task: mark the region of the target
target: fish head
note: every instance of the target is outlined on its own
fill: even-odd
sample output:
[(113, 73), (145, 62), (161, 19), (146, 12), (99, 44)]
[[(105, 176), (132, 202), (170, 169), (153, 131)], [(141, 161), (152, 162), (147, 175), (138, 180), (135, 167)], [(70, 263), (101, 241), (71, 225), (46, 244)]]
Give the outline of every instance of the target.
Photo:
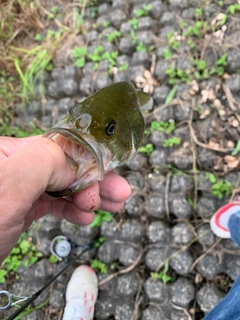
[(152, 99), (145, 93), (136, 91), (133, 85), (127, 82), (119, 82), (99, 90), (92, 95), (81, 102), (76, 104), (70, 111), (71, 112), (44, 135), (51, 138), (63, 148), (64, 152), (74, 160), (78, 167), (75, 181), (68, 189), (63, 192), (56, 192), (62, 196), (72, 194), (99, 180), (103, 180), (105, 173), (125, 163), (135, 156), (142, 142), (145, 126), (144, 119), (140, 110), (141, 107), (152, 103)]

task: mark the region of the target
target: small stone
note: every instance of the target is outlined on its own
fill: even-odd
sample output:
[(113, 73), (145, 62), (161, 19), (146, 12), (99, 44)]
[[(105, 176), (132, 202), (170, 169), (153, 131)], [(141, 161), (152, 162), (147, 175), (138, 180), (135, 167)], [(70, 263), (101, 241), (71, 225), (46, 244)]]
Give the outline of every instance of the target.
[(227, 53), (227, 63), (228, 63), (227, 67), (228, 71), (233, 73), (237, 70), (240, 69), (240, 50), (238, 49), (229, 49)]
[(115, 28), (119, 29), (122, 23), (127, 19), (126, 15), (122, 10), (118, 9), (114, 11), (112, 11), (110, 16), (110, 20), (112, 24)]
[(107, 14), (109, 12), (111, 7), (110, 4), (105, 2), (106, 3), (101, 3), (98, 7), (98, 12), (99, 16), (101, 16)]
[(155, 76), (158, 80), (162, 80), (162, 81), (166, 79), (167, 77), (166, 71), (170, 68), (170, 65), (168, 61), (166, 60), (161, 60), (159, 61), (158, 61), (156, 66), (154, 74)]
[(168, 158), (167, 162), (181, 170), (188, 170), (192, 168), (192, 161), (193, 161), (192, 157), (192, 153), (190, 149), (180, 148), (172, 152)]
[(127, 72), (125, 71), (119, 71), (115, 74), (114, 75), (114, 80), (113, 82), (115, 83), (123, 81), (129, 82), (130, 80), (130, 79)]
[(170, 288), (170, 292), (171, 300), (174, 305), (180, 306), (186, 308), (188, 308), (189, 304), (194, 298), (195, 289), (192, 283), (187, 279), (179, 277), (177, 280)]
[(182, 175), (175, 175), (171, 178), (170, 185), (170, 191), (173, 192), (182, 192), (186, 193), (193, 190), (193, 182), (192, 178), (190, 178), (186, 176)]
[(169, 8), (174, 11), (178, 11), (184, 9), (188, 7), (188, 0), (169, 0)]
[(53, 68), (52, 73), (51, 71), (51, 75), (52, 79), (56, 81), (64, 77), (64, 70), (61, 68)]
[(137, 292), (139, 286), (139, 282), (136, 277), (134, 273), (127, 273), (129, 274), (120, 275), (117, 279), (116, 290), (116, 294), (121, 295), (125, 297), (133, 297)]
[(64, 304), (64, 299), (65, 291), (66, 289), (64, 284), (58, 283), (56, 287), (55, 287), (51, 293), (49, 303), (52, 308), (57, 309), (59, 310)]
[(110, 264), (118, 260), (119, 252), (119, 246), (116, 244), (110, 241), (106, 241), (99, 247), (98, 254), (98, 259), (105, 263)]
[(138, 51), (140, 52), (134, 52), (133, 55), (131, 63), (132, 66), (141, 65), (142, 65), (146, 68), (148, 69), (150, 65), (150, 63), (149, 54), (147, 52), (143, 51)]
[(151, 305), (149, 306), (143, 310), (143, 312), (141, 320), (151, 320), (155, 319), (160, 320), (166, 320), (165, 316), (160, 311), (158, 308)]
[[(110, 296), (111, 296), (115, 293), (116, 287), (116, 281), (117, 281), (116, 277), (115, 277), (101, 285), (99, 288), (99, 291), (102, 293), (106, 293)], [(109, 277), (111, 274), (107, 272), (108, 273), (103, 274), (101, 273), (97, 274), (98, 280), (98, 282), (100, 282), (105, 279)]]
[(179, 122), (184, 121), (189, 119), (191, 111), (191, 107), (189, 105), (185, 104), (184, 103), (184, 107), (180, 106), (181, 105), (176, 105), (173, 110), (173, 119), (177, 122)]
[(139, 170), (145, 166), (146, 162), (147, 162), (146, 157), (139, 153), (134, 157), (134, 158), (127, 162), (127, 164), (126, 164), (129, 169), (135, 171)]
[(84, 77), (81, 81), (79, 87), (80, 90), (83, 94), (88, 96), (92, 94), (93, 86), (93, 82), (91, 78)]
[(168, 290), (163, 284), (160, 280), (154, 280), (152, 277), (148, 278), (144, 284), (144, 289), (147, 296), (149, 300), (156, 302), (161, 303), (165, 302), (168, 298)]
[(132, 189), (144, 189), (145, 183), (145, 181), (143, 175), (139, 172), (135, 171), (137, 172), (132, 171), (132, 172), (128, 174), (125, 178), (129, 183), (130, 184)]
[(149, 163), (153, 166), (164, 167), (166, 165), (169, 154), (169, 152), (168, 148), (165, 148), (157, 147), (151, 154), (149, 158)]
[(166, 178), (165, 176), (158, 174), (152, 174), (149, 181), (150, 185), (150, 189), (153, 191), (164, 193), (165, 192)]
[(126, 200), (125, 203), (124, 207), (128, 214), (133, 217), (136, 217), (140, 215), (144, 204), (144, 199), (141, 197), (137, 195), (133, 195), (133, 196)]
[(87, 38), (89, 44), (90, 43), (98, 39), (98, 32), (95, 30), (91, 30), (93, 31), (89, 31), (87, 34)]
[(63, 98), (59, 100), (58, 105), (58, 110), (61, 117), (67, 114), (72, 107), (74, 106), (74, 102), (71, 98), (67, 97), (68, 98)]
[(131, 59), (129, 56), (125, 55), (121, 55), (119, 56), (118, 57), (116, 61), (116, 64), (118, 67), (124, 65), (128, 64), (129, 66)]
[(105, 320), (109, 318), (111, 316), (115, 314), (115, 305), (113, 299), (109, 298), (105, 296), (101, 297), (102, 296), (98, 297), (98, 298), (96, 302), (95, 309), (95, 317), (100, 320)]
[(212, 171), (214, 166), (214, 161), (216, 157), (216, 153), (214, 151), (201, 148), (198, 153), (197, 160), (198, 166), (199, 164), (200, 168), (208, 171)]
[(157, 105), (163, 104), (165, 101), (168, 94), (170, 90), (169, 87), (165, 86), (159, 86), (161, 87), (157, 87), (154, 92), (153, 97)]
[(150, 137), (150, 141), (156, 146), (162, 146), (163, 142), (167, 139), (167, 135), (163, 132), (161, 131), (155, 130), (151, 133)]
[(176, 67), (177, 69), (182, 70), (187, 70), (191, 68), (192, 66), (189, 58), (179, 58), (178, 60), (177, 58)]
[(150, 195), (148, 205), (148, 213), (151, 217), (158, 218), (160, 219), (165, 217), (166, 210), (165, 205), (165, 200), (164, 196), (160, 194), (161, 195)]
[(199, 261), (196, 267), (197, 271), (205, 278), (210, 279), (214, 279), (214, 277), (223, 271), (223, 269), (221, 265), (220, 265), (217, 257), (209, 254), (207, 254)]
[(169, 241), (170, 230), (168, 226), (163, 222), (159, 221), (155, 221), (151, 223), (150, 223), (147, 230), (147, 236), (150, 242), (154, 243), (157, 242), (168, 243)]
[(160, 20), (161, 25), (164, 26), (168, 26), (174, 24), (176, 22), (176, 18), (174, 13), (172, 12), (167, 11), (165, 12), (164, 12)]
[(169, 200), (169, 211), (177, 217), (182, 219), (189, 218), (192, 214), (192, 208), (184, 196), (179, 194), (177, 195), (171, 195), (170, 199)]
[(132, 26), (130, 22), (128, 21), (123, 23), (122, 22), (120, 30), (121, 34), (125, 35), (129, 35), (132, 28)]
[(172, 241), (172, 242), (180, 245), (184, 245), (190, 242), (193, 238), (193, 236), (189, 228), (185, 223), (181, 222), (179, 223), (178, 223), (171, 229)]
[(164, 264), (165, 261), (168, 257), (168, 247), (164, 247), (160, 248), (155, 248), (149, 249), (145, 256), (145, 262), (148, 268), (152, 271), (156, 271), (159, 267), (160, 265)]
[[(170, 259), (169, 263), (170, 265), (175, 271), (177, 273), (184, 276), (188, 274), (192, 265), (193, 261), (193, 257), (192, 256), (188, 250), (184, 250), (186, 251), (180, 252), (177, 255)], [(174, 254), (174, 251), (173, 252)]]
[(225, 259), (226, 269), (223, 271), (226, 271), (227, 275), (233, 280), (236, 280), (240, 273), (240, 258), (239, 256), (227, 255), (226, 254)]
[(220, 301), (223, 297), (223, 294), (213, 285), (204, 285), (197, 293), (197, 302), (204, 313), (207, 313), (211, 311)]
[(209, 224), (204, 224), (197, 229), (197, 233), (199, 238), (198, 242), (204, 247), (208, 247), (214, 244), (216, 240), (216, 236), (215, 235), (211, 230), (209, 226)]
[(182, 11), (182, 18), (184, 19), (193, 20), (195, 16), (195, 12), (194, 8), (188, 8)]
[(167, 25), (161, 28), (160, 30), (161, 30), (159, 34), (159, 38), (162, 40), (166, 41), (166, 39), (168, 35), (168, 34), (173, 33), (175, 33), (177, 28), (176, 25), (176, 24), (172, 25)]
[(132, 319), (134, 314), (134, 307), (133, 303), (123, 303), (121, 302), (116, 304), (115, 313), (115, 320), (121, 320)]
[(154, 41), (153, 42), (154, 36), (154, 34), (150, 31), (141, 31), (136, 33), (137, 39), (137, 43), (141, 43), (142, 42), (147, 48), (153, 45)]
[[(87, 75), (92, 76), (94, 72), (94, 63), (92, 62), (86, 62), (84, 65), (84, 67), (82, 69), (84, 75), (87, 76)], [(85, 80), (83, 79), (82, 79), (81, 83)]]
[(96, 85), (97, 89), (100, 89), (105, 87), (111, 84), (112, 82), (112, 81), (107, 74), (103, 73), (100, 74), (99, 73), (96, 81)]
[(232, 92), (234, 92), (238, 93), (240, 89), (240, 75), (236, 74), (235, 75), (231, 75), (225, 82), (225, 83), (229, 88)]
[(146, 17), (142, 17), (138, 19), (138, 24), (137, 31), (142, 31), (149, 30), (153, 29), (154, 23), (153, 19), (151, 17), (147, 16)]
[(132, 52), (133, 54), (135, 48), (135, 44), (132, 43), (132, 39), (129, 37), (123, 37), (120, 39), (119, 48), (120, 52), (122, 52), (124, 54), (132, 55)]
[(75, 82), (79, 82), (79, 81), (81, 77), (80, 68), (76, 67), (78, 66), (72, 65), (68, 65), (67, 67), (66, 65), (65, 72), (65, 76), (64, 74), (65, 79), (71, 79), (77, 81)]
[(110, 65), (108, 60), (103, 60), (99, 62), (98, 72), (99, 70), (99, 72), (108, 71)]
[(125, 220), (121, 226), (120, 230), (119, 237), (120, 240), (131, 241), (135, 242), (140, 240), (143, 235), (143, 227), (139, 221), (131, 219), (127, 219), (129, 220)]
[(136, 260), (140, 253), (139, 250), (134, 247), (132, 247), (129, 245), (121, 245), (120, 249), (119, 258), (120, 263), (127, 267), (129, 266)]
[(204, 196), (200, 198), (197, 203), (196, 210), (197, 214), (202, 218), (208, 219), (217, 211), (218, 207), (218, 203), (216, 198), (214, 197), (208, 196)]
[(151, 16), (155, 19), (160, 18), (160, 17), (164, 11), (164, 6), (161, 1), (157, 0), (159, 1), (154, 1), (150, 3), (151, 7), (150, 11), (149, 12)]

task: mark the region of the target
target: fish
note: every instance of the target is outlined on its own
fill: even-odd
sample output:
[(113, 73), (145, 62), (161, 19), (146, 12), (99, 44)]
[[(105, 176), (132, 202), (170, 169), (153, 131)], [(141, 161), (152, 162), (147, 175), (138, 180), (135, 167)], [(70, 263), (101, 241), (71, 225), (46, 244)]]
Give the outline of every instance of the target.
[(46, 132), (43, 136), (53, 140), (60, 146), (67, 156), (71, 158), (77, 166), (77, 170), (74, 182), (66, 189), (47, 193), (52, 196), (57, 198), (70, 196), (75, 193), (91, 185), (97, 181), (102, 181), (106, 173), (124, 164), (136, 155), (143, 139), (145, 127), (145, 122), (141, 110), (150, 109), (153, 103), (151, 96), (144, 92), (136, 90), (132, 83), (128, 82), (122, 81), (110, 85), (99, 90), (81, 102), (76, 103), (66, 116)]

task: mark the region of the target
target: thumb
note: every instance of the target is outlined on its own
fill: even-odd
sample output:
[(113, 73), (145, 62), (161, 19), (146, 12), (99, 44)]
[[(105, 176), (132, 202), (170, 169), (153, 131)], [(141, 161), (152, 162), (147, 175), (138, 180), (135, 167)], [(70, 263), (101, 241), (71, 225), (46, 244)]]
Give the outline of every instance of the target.
[(67, 188), (74, 180), (77, 168), (71, 162), (62, 150), (61, 147), (51, 140), (46, 138), (42, 138), (35, 141), (18, 150), (7, 158), (0, 162), (1, 181), (0, 188), (0, 197), (8, 201), (24, 199), (33, 204), (45, 190), (52, 191), (58, 191)]

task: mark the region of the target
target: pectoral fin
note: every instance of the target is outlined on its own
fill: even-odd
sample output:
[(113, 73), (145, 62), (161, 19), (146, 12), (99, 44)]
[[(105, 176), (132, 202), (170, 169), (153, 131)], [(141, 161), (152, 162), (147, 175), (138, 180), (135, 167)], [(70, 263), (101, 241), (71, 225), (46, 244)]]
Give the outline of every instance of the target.
[(140, 110), (143, 111), (150, 111), (152, 109), (153, 105), (153, 101), (152, 97), (148, 94), (142, 91), (137, 91), (137, 95), (139, 99), (140, 105)]

